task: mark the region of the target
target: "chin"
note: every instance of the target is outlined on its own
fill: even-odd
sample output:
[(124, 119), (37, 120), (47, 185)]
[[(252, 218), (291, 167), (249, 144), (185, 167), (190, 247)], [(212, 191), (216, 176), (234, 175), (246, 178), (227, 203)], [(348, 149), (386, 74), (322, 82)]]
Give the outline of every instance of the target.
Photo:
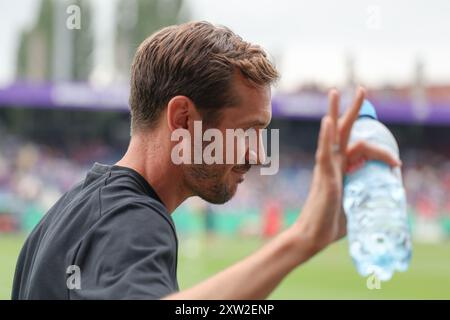
[(227, 202), (233, 198), (236, 193), (238, 185), (237, 183), (233, 183), (233, 184), (226, 186), (222, 186), (219, 191), (219, 189), (217, 185), (209, 190), (211, 191), (206, 194), (199, 195), (202, 199), (210, 203), (215, 204), (223, 204)]

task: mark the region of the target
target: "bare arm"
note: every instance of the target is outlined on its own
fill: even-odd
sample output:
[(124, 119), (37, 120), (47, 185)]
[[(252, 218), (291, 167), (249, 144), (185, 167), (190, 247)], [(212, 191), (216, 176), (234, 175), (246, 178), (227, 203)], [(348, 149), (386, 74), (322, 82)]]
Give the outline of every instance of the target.
[(360, 89), (352, 107), (338, 120), (338, 94), (334, 89), (329, 94), (330, 101), (329, 112), (322, 120), (313, 178), (310, 193), (300, 216), (296, 223), (255, 253), (212, 277), (189, 289), (170, 295), (165, 299), (262, 299), (267, 297), (289, 272), (306, 261), (318, 252), (346, 234), (346, 222), (342, 207), (342, 187), (343, 173), (350, 168), (359, 165), (366, 159), (374, 159), (383, 161), (393, 166), (401, 164), (384, 150), (362, 143), (347, 147), (347, 143), (352, 125), (358, 115), (359, 110), (364, 98), (364, 91)]
[(267, 297), (280, 282), (290, 271), (313, 255), (306, 239), (302, 239), (301, 235), (294, 230), (294, 228), (290, 228), (282, 233), (255, 253), (203, 282), (193, 287), (166, 297), (166, 299), (263, 299)]

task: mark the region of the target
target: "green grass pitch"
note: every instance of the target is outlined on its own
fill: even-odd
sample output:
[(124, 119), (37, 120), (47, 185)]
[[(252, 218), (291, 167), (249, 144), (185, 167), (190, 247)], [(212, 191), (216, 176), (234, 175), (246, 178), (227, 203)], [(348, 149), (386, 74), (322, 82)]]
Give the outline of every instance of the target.
[[(404, 273), (398, 273), (388, 282), (382, 282), (380, 289), (369, 290), (366, 285), (366, 279), (361, 277), (357, 274), (347, 253), (347, 244), (345, 240), (331, 246), (309, 261), (292, 272), (273, 293), (269, 298), (274, 299), (450, 299), (450, 242), (439, 244), (415, 244), (412, 262), (408, 271)], [(219, 271), (251, 253), (262, 245), (262, 241), (256, 239), (223, 237), (214, 237), (207, 239), (200, 236), (196, 237), (180, 237), (178, 277), (181, 289), (192, 285)], [(0, 299), (9, 299), (16, 260), (24, 239), (23, 235), (0, 235)]]

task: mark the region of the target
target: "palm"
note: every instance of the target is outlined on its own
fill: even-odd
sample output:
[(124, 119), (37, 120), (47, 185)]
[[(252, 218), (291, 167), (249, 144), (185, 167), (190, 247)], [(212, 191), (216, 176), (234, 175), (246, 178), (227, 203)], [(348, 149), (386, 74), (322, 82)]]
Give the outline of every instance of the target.
[(346, 221), (342, 206), (343, 177), (345, 172), (359, 166), (367, 159), (374, 159), (383, 161), (393, 166), (400, 164), (399, 160), (394, 158), (386, 151), (362, 141), (348, 146), (351, 129), (358, 116), (365, 94), (364, 90), (360, 89), (350, 108), (339, 119), (339, 98), (336, 90), (332, 90), (329, 95), (329, 110), (327, 115), (322, 119), (316, 156), (316, 161), (310, 193), (297, 223), (302, 231), (309, 235), (318, 250), (346, 234)]

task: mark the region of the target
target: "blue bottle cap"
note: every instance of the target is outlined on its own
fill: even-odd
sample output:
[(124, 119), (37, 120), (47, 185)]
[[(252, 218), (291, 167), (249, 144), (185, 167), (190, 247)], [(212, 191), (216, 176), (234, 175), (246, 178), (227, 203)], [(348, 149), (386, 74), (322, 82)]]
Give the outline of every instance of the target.
[(364, 117), (368, 117), (372, 118), (376, 120), (378, 119), (376, 111), (374, 107), (371, 102), (370, 102), (366, 99), (364, 100), (359, 113), (359, 118)]

